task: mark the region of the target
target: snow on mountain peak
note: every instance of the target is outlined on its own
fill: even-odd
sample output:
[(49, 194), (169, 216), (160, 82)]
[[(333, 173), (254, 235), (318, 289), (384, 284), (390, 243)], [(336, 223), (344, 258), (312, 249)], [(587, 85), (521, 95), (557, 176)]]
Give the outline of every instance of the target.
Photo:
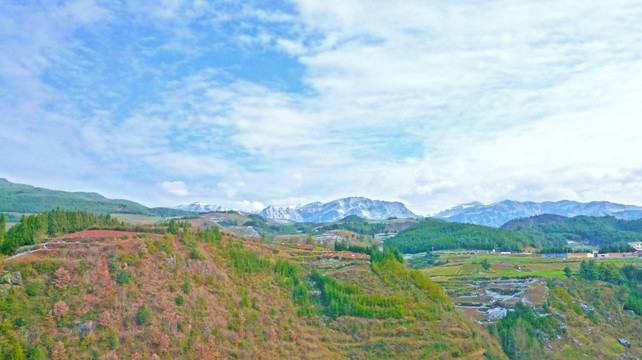
[(416, 218), (417, 216), (409, 210), (400, 202), (392, 202), (377, 200), (373, 200), (363, 197), (349, 197), (331, 201), (327, 203), (315, 202), (301, 206), (293, 207), (277, 208), (273, 206), (269, 206), (260, 212), (263, 217), (274, 219), (289, 220), (301, 222), (328, 222), (335, 221), (350, 215), (355, 215), (366, 218), (380, 220), (392, 217), (403, 218)]
[(172, 208), (174, 209), (185, 210), (189, 211), (202, 212), (216, 212), (227, 211), (228, 209), (220, 205), (214, 205), (201, 202), (195, 202), (190, 204), (184, 205), (179, 205)]
[(505, 200), (488, 205), (476, 203), (461, 204), (433, 215), (433, 217), (453, 222), (459, 222), (498, 227), (513, 219), (521, 218), (544, 214), (551, 214), (569, 217), (581, 215), (594, 216), (602, 216), (611, 215), (623, 219), (633, 219), (642, 218), (642, 207), (630, 205), (617, 204), (603, 201), (584, 203), (566, 200), (554, 202), (541, 202)]

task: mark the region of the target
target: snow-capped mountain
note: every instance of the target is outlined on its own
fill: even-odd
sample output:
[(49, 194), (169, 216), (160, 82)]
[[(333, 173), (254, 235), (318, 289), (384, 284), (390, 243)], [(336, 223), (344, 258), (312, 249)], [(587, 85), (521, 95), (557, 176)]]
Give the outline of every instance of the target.
[(266, 208), (259, 213), (264, 217), (273, 219), (288, 220), (300, 222), (330, 222), (339, 220), (349, 215), (356, 215), (363, 218), (377, 220), (387, 219), (391, 217), (404, 218), (416, 218), (417, 216), (405, 207), (404, 203), (368, 199), (363, 197), (349, 197), (332, 201), (327, 203), (315, 202), (298, 207), (279, 208), (272, 206)]
[(184, 205), (179, 205), (172, 208), (174, 209), (185, 210), (189, 211), (202, 212), (216, 212), (227, 211), (228, 209), (222, 206), (198, 202), (195, 202), (190, 204)]
[(570, 217), (581, 215), (594, 216), (605, 216), (610, 215), (622, 219), (635, 219), (642, 218), (642, 207), (638, 206), (613, 203), (604, 201), (584, 203), (566, 200), (554, 202), (523, 202), (506, 200), (494, 204), (486, 205), (476, 202), (458, 205), (450, 209), (437, 213), (433, 217), (453, 222), (459, 222), (498, 227), (513, 219), (545, 214), (552, 214)]
[(290, 220), (296, 222), (303, 222), (304, 220), (295, 208), (290, 207), (284, 208), (279, 208), (271, 205), (261, 211), (260, 215), (266, 218), (272, 219), (283, 220)]

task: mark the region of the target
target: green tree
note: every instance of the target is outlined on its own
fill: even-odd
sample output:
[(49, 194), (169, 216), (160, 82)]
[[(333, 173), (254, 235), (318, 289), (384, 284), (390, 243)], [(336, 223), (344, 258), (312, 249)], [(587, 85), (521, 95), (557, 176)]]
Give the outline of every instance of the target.
[(6, 230), (6, 219), (4, 214), (0, 214), (0, 243), (3, 241), (5, 232)]
[(568, 266), (566, 267), (565, 267), (563, 271), (564, 271), (566, 277), (569, 278), (572, 276), (572, 272), (570, 268)]
[(28, 356), (29, 360), (44, 360), (47, 358), (46, 354), (46, 350), (41, 347), (40, 345), (35, 346), (29, 350), (29, 352)]
[(491, 264), (489, 263), (487, 258), (484, 258), (484, 259), (481, 264), (483, 269), (486, 271), (487, 271), (491, 268)]
[(174, 234), (178, 234), (179, 231), (179, 227), (177, 222), (175, 221), (177, 220), (171, 219), (168, 225), (168, 232)]
[(20, 246), (29, 245), (39, 242), (48, 236), (58, 236), (65, 233), (70, 233), (86, 229), (93, 226), (118, 226), (122, 224), (114, 219), (109, 218), (105, 216), (98, 216), (85, 211), (73, 211), (57, 209), (34, 215), (23, 216), (18, 224), (10, 228), (5, 234), (0, 246), (0, 250), (3, 254), (10, 255)]
[(598, 279), (598, 273), (595, 266), (595, 261), (593, 260), (588, 261), (584, 260), (583, 260), (580, 266), (580, 277), (584, 279), (592, 281)]
[(27, 360), (26, 356), (25, 356), (22, 348), (19, 341), (15, 339), (12, 343), (12, 348), (9, 359), (14, 360)]

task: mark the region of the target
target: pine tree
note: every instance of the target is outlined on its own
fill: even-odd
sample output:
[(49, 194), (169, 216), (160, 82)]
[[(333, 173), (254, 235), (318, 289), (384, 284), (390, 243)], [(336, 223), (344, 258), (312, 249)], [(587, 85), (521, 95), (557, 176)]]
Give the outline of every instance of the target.
[(491, 267), (490, 263), (489, 263), (487, 258), (484, 258), (484, 259), (481, 264), (482, 264), (483, 269), (486, 271), (488, 271)]
[(169, 233), (178, 234), (179, 230), (178, 224), (177, 224), (176, 220), (173, 219), (169, 221), (168, 230)]
[(0, 214), (0, 243), (4, 240), (4, 236), (6, 228), (6, 219), (4, 214)]
[(19, 341), (18, 340), (14, 340), (12, 344), (12, 350), (9, 359), (14, 360), (27, 360), (26, 356), (25, 356), (22, 348)]
[(29, 360), (45, 360), (46, 358), (46, 350), (39, 345), (34, 346), (29, 352), (28, 357)]

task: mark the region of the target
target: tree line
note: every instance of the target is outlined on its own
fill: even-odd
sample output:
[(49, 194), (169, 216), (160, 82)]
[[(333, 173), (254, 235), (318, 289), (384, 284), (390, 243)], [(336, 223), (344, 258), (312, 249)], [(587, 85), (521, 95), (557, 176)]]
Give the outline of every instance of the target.
[[(65, 234), (85, 230), (91, 227), (100, 227), (121, 226), (125, 225), (108, 214), (104, 215), (96, 215), (86, 211), (56, 209), (33, 215), (23, 216), (20, 220), (20, 222), (5, 232), (2, 224), (0, 232), (0, 253), (7, 255), (13, 254), (17, 248), (22, 246), (36, 244), (48, 237), (56, 237)], [(1, 224), (5, 222), (5, 218), (3, 214), (0, 220)]]
[(623, 285), (629, 289), (629, 294), (623, 298), (623, 308), (634, 312), (639, 315), (642, 315), (642, 291), (641, 287), (642, 281), (642, 268), (629, 265), (618, 268), (611, 262), (601, 262), (599, 263), (594, 260), (583, 260), (580, 266), (579, 277), (584, 280), (593, 281), (598, 280), (619, 285)]

